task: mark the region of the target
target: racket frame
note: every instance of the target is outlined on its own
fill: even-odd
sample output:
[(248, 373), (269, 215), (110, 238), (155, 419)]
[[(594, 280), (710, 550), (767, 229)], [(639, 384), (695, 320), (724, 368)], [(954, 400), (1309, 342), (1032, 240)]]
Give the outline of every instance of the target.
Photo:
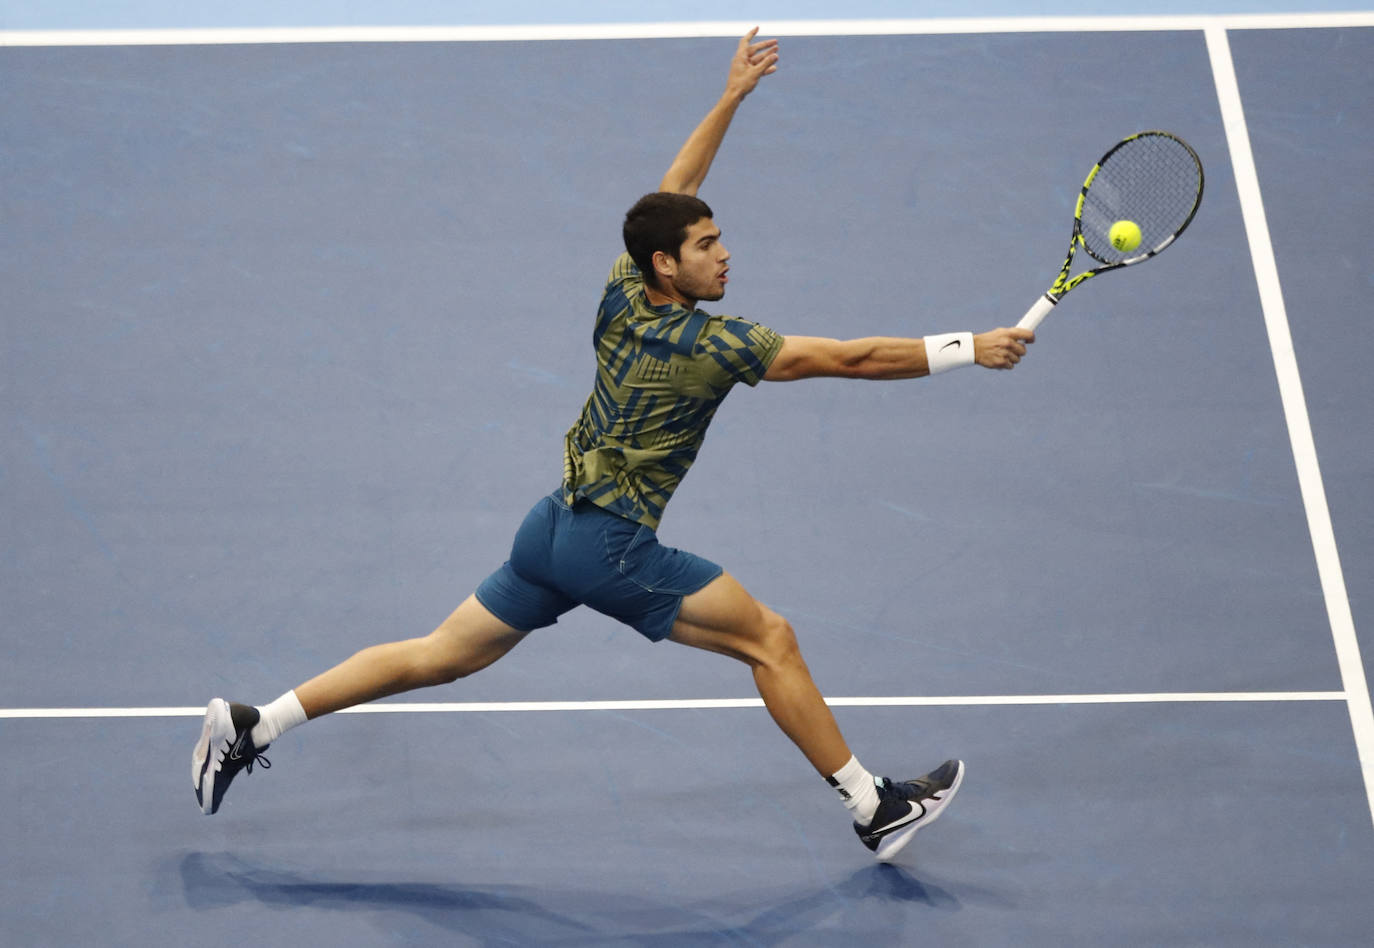
[[(1146, 130), (1124, 138), (1110, 149), (1091, 169), (1080, 191), (1076, 204), (1068, 252), (1060, 272), (1049, 289), (1027, 312), (1018, 323), (1018, 327), (1034, 330), (1044, 318), (1064, 296), (1086, 280), (1098, 274), (1138, 264), (1160, 253), (1176, 240), (1191, 223), (1201, 203), (1205, 181), (1203, 166), (1195, 150), (1179, 136), (1163, 130)], [(1160, 136), (1167, 137), (1183, 147), (1193, 159), (1197, 170), (1197, 192), (1191, 209), (1187, 217), (1175, 231), (1155, 246), (1135, 256), (1118, 261), (1106, 261), (1096, 255), (1084, 240), (1081, 219), (1088, 191), (1104, 164), (1121, 148), (1131, 142), (1146, 136)], [(1081, 246), (1090, 257), (1103, 264), (1070, 277), (1069, 273), (1077, 250)]]

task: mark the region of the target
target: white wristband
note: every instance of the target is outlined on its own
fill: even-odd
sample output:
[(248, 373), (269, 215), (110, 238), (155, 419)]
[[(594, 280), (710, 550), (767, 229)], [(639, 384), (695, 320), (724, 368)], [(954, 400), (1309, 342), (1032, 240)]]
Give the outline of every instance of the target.
[(975, 359), (973, 333), (969, 332), (956, 332), (933, 335), (924, 337), (925, 347), (929, 370), (931, 375), (974, 364)]

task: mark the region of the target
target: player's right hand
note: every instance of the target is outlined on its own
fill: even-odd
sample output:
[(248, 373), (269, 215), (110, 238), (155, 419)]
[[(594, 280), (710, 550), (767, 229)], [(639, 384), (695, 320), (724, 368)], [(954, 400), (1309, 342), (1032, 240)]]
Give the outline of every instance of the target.
[(990, 369), (1011, 369), (1027, 354), (1027, 346), (1035, 341), (1035, 333), (1031, 330), (1012, 327), (996, 329), (974, 336), (974, 356), (977, 364)]

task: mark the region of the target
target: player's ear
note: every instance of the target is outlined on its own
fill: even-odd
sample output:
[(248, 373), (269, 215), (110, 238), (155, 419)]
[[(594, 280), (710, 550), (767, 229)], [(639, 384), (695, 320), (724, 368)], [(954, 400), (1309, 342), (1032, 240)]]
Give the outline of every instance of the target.
[(670, 255), (663, 251), (655, 251), (651, 259), (657, 277), (661, 280), (671, 279), (676, 274), (677, 261)]

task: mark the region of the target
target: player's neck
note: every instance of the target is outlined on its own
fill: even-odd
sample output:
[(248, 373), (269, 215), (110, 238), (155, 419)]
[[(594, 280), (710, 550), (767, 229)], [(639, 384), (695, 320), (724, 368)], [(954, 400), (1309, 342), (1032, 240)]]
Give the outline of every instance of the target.
[(698, 301), (684, 296), (674, 288), (672, 292), (665, 292), (661, 289), (646, 282), (645, 287), (646, 300), (653, 306), (661, 306), (675, 304), (682, 306), (689, 310), (694, 310)]

